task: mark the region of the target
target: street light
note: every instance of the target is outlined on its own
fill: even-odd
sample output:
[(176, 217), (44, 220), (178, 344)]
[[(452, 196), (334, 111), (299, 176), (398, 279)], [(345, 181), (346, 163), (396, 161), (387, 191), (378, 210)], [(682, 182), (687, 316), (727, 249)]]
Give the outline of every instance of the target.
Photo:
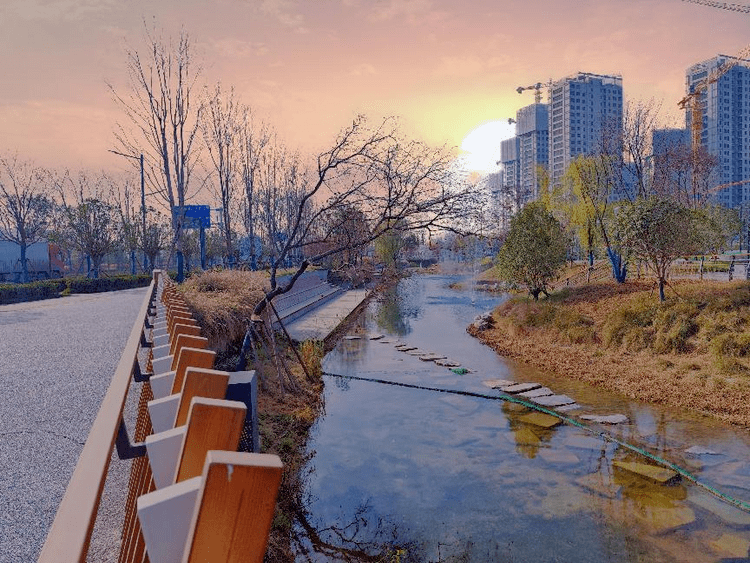
[[(109, 152), (127, 158), (134, 160), (139, 160), (140, 166), (141, 196), (142, 226), (142, 236), (145, 237), (146, 233), (146, 217), (145, 194), (144, 169), (144, 156), (142, 152), (139, 157), (137, 157), (110, 149)], [(144, 249), (144, 268), (147, 263), (147, 257)]]

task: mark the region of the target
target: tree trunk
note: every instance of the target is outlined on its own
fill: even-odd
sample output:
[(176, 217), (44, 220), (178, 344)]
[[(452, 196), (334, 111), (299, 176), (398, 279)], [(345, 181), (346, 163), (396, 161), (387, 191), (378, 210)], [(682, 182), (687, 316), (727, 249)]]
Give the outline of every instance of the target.
[(659, 298), (660, 302), (664, 302), (665, 300), (665, 291), (664, 293), (665, 282), (664, 278), (660, 277), (659, 280)]
[(29, 277), (28, 266), (26, 256), (27, 246), (25, 241), (20, 242), (20, 249), (21, 271), (21, 283), (29, 283)]

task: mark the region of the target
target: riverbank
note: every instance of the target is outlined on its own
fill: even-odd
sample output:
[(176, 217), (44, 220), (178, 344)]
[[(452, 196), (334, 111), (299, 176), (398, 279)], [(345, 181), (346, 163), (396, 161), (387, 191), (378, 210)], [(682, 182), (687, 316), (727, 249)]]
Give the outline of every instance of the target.
[(747, 282), (722, 283), (689, 281), (674, 282), (665, 303), (660, 303), (652, 283), (635, 281), (619, 285), (612, 282), (602, 282), (554, 292), (549, 299), (534, 302), (525, 297), (513, 298), (493, 311), (493, 325), (485, 331), (470, 327), (469, 332), (504, 356), (556, 374), (585, 382), (631, 398), (681, 409), (691, 409), (743, 427), (750, 427), (750, 286)]

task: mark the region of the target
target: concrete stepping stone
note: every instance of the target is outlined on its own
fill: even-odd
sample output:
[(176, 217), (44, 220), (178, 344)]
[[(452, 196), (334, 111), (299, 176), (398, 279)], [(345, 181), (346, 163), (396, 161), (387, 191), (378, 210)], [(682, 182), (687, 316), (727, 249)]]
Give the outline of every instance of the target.
[(439, 359), (434, 361), (436, 362), (435, 363), (440, 366), (449, 368), (460, 367), (461, 365), (459, 362), (448, 359)]
[(405, 352), (409, 355), (417, 357), (420, 356), (425, 355), (430, 353), (430, 352), (418, 349), (419, 348), (414, 348), (407, 351)]
[(419, 359), (426, 362), (447, 359), (445, 358), (447, 357), (436, 354), (428, 354), (420, 356), (419, 355)]
[(512, 385), (514, 382), (508, 380), (498, 379), (493, 379), (491, 380), (487, 380), (483, 381), (483, 384), (488, 387), (495, 389), (510, 385)]
[(575, 400), (565, 395), (551, 395), (549, 396), (543, 396), (534, 398), (533, 401), (538, 404), (543, 406), (554, 407), (559, 407), (575, 403)]
[(546, 387), (540, 387), (532, 390), (519, 393), (517, 395), (528, 398), (532, 398), (544, 396), (554, 395), (554, 392), (550, 389)]
[(692, 455), (722, 455), (720, 453), (704, 447), (698, 446), (693, 446), (685, 450), (685, 453)]
[(537, 383), (515, 383), (513, 384), (504, 386), (499, 389), (505, 393), (512, 394), (517, 394), (539, 388), (542, 386)]
[(733, 558), (739, 558), (743, 559), (748, 557), (748, 550), (750, 550), (750, 541), (734, 534), (724, 533), (721, 537), (709, 544), (716, 552), (722, 555), (726, 555)]
[(565, 405), (558, 407), (555, 408), (556, 411), (564, 413), (580, 409), (581, 407), (582, 406), (577, 403), (570, 403), (572, 404)]
[(579, 418), (583, 420), (600, 423), (607, 424), (612, 424), (612, 425), (625, 423), (629, 422), (627, 416), (620, 414), (614, 414), (610, 415), (581, 415)]
[(399, 351), (404, 352), (409, 352), (415, 350), (417, 350), (417, 347), (413, 346), (405, 345), (401, 345), (403, 346), (398, 346), (395, 348)]
[(596, 473), (592, 473), (584, 476), (575, 480), (575, 483), (579, 486), (587, 490), (595, 493), (606, 498), (614, 499), (618, 497), (622, 487), (611, 482), (609, 478)]
[(519, 421), (541, 427), (547, 429), (560, 425), (562, 422), (559, 418), (544, 413), (536, 412), (532, 412), (523, 416), (519, 417)]
[(360, 340), (363, 338), (359, 335), (348, 335), (343, 337), (343, 340), (349, 341), (353, 341)]
[(539, 456), (547, 462), (551, 464), (558, 465), (562, 464), (567, 465), (575, 465), (580, 463), (580, 458), (570, 451), (557, 449), (544, 448), (539, 450)]
[(371, 340), (379, 340), (385, 337), (384, 336), (383, 334), (374, 334), (376, 335), (372, 335), (368, 338)]
[(679, 474), (673, 470), (662, 467), (636, 462), (613, 461), (613, 466), (638, 475), (659, 483), (663, 484), (678, 478)]
[(710, 494), (697, 492), (697, 494), (689, 494), (688, 501), (697, 506), (710, 512), (725, 522), (733, 525), (745, 527), (750, 525), (750, 514), (743, 511), (722, 501)]

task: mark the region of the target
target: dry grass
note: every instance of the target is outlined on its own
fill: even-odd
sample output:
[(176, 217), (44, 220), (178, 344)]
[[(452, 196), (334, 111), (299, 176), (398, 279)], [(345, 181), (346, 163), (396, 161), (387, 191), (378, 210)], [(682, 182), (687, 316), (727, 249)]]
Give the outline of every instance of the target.
[(732, 423), (750, 427), (750, 284), (745, 282), (723, 283), (684, 281), (675, 284), (668, 293), (668, 303), (660, 304), (652, 283), (630, 282), (620, 285), (604, 282), (557, 292), (548, 300), (536, 303), (517, 297), (495, 310), (496, 323), (494, 328), (476, 335), (502, 354), (552, 372), (597, 385), (633, 398), (703, 412)]
[(186, 301), (193, 311), (205, 337), (209, 339), (209, 347), (218, 352), (224, 351), (231, 345), (242, 339), (254, 307), (263, 297), (268, 287), (268, 275), (262, 272), (222, 271), (207, 271), (189, 278), (180, 288)]

